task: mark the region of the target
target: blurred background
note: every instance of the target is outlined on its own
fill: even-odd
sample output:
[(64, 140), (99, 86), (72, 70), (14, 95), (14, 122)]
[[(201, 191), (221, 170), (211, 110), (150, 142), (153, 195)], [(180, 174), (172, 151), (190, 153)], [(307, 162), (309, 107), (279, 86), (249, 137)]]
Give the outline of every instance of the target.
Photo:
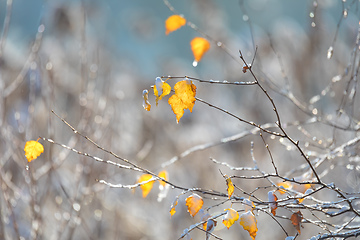
[[(156, 184), (147, 198), (142, 198), (140, 189), (111, 188), (96, 181), (101, 179), (116, 184), (134, 184), (141, 173), (117, 168), (77, 154), (62, 147), (40, 140), (46, 150), (39, 158), (28, 164), (23, 151), (25, 142), (43, 137), (106, 160), (123, 163), (77, 135), (50, 111), (53, 110), (78, 130), (104, 148), (154, 172), (162, 171), (165, 165), (171, 182), (185, 188), (200, 187), (226, 193), (225, 182), (218, 169), (230, 176), (239, 173), (222, 165), (214, 164), (209, 157), (236, 167), (254, 166), (250, 153), (251, 142), (254, 142), (255, 157), (261, 169), (266, 172), (274, 172), (269, 156), (259, 133), (251, 134), (253, 127), (197, 101), (191, 114), (187, 110), (178, 125), (166, 98), (156, 107), (151, 87), (157, 76), (189, 76), (208, 80), (253, 81), (252, 75), (241, 72), (243, 64), (238, 57), (239, 49), (250, 64), (258, 47), (253, 69), (273, 98), (289, 134), (296, 139), (313, 159), (327, 153), (327, 148), (347, 141), (356, 135), (353, 131), (336, 130), (322, 119), (353, 129), (357, 126), (353, 119), (359, 119), (359, 100), (355, 97), (346, 102), (342, 100), (343, 90), (347, 84), (345, 71), (351, 69), (359, 22), (358, 1), (349, 2), (337, 0), (311, 1), (227, 0), (170, 1), (174, 9), (211, 38), (211, 47), (196, 68), (192, 67), (193, 57), (190, 47), (191, 39), (202, 34), (186, 26), (166, 36), (164, 22), (173, 12), (161, 1), (138, 0), (134, 1), (80, 1), (0, 0), (0, 122), (1, 132), (0, 181), (1, 185), (0, 204), (0, 239), (178, 239), (186, 228), (200, 221), (199, 217), (192, 218), (186, 211), (185, 196), (181, 196), (174, 217), (169, 214), (171, 204), (182, 191), (172, 188), (161, 202), (157, 201), (158, 188)], [(254, 86), (217, 85), (195, 82), (198, 97), (242, 118), (260, 125), (277, 121), (271, 104), (260, 89)], [(295, 149), (282, 140), (265, 134), (264, 139), (268, 143), (280, 173), (294, 177), (306, 173), (303, 160)], [(333, 166), (334, 175), (324, 174), (325, 181), (334, 182), (347, 191), (359, 191), (359, 170), (341, 157), (341, 164), (328, 161), (319, 167), (320, 173)], [(267, 215), (261, 213), (258, 217), (258, 239), (285, 239), (286, 235)], [(251, 239), (238, 223), (228, 231), (219, 220), (215, 234), (223, 239), (237, 238)], [(257, 181), (233, 180), (248, 193), (260, 186), (270, 185), (265, 180)], [(209, 143), (216, 146), (191, 153), (171, 164), (166, 163), (190, 148)], [(142, 89), (149, 89), (152, 108), (149, 113), (142, 108)], [(307, 239), (322, 230), (312, 225), (307, 225), (299, 239)], [(212, 214), (218, 213), (231, 206), (229, 202), (208, 210)], [(281, 222), (290, 235), (296, 232), (289, 220)], [(205, 233), (198, 230), (192, 232), (192, 239), (205, 238)], [(205, 207), (213, 206), (218, 200), (205, 198)], [(258, 191), (259, 197), (267, 200), (267, 189)], [(291, 94), (300, 102), (298, 106), (288, 99)], [(349, 114), (337, 115), (337, 109), (343, 109)], [(359, 148), (351, 149), (354, 156), (358, 156)], [(168, 80), (173, 87), (176, 80)], [(233, 142), (225, 138), (235, 136)], [(333, 178), (339, 173), (343, 178)], [(246, 197), (240, 191), (234, 193)]]

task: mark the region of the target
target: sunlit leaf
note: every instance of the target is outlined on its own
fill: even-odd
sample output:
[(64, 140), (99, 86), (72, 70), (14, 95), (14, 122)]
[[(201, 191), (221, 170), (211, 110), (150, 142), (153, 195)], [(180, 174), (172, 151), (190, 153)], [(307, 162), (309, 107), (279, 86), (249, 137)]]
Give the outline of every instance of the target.
[(171, 205), (170, 212), (170, 213), (172, 217), (175, 213), (176, 212), (175, 207), (177, 206), (178, 202), (178, 196)]
[(256, 235), (258, 230), (257, 225), (257, 221), (254, 215), (251, 211), (248, 211), (240, 215), (240, 224), (244, 229), (244, 230), (248, 231), (252, 239), (255, 240)]
[(169, 98), (168, 102), (171, 106), (173, 111), (176, 116), (177, 122), (178, 123), (184, 113), (184, 109), (189, 109), (192, 113), (192, 109), (195, 103), (196, 87), (192, 82), (191, 80), (184, 80), (176, 83), (174, 87), (175, 92), (176, 93)]
[(195, 37), (190, 43), (194, 58), (193, 66), (196, 67), (198, 62), (202, 59), (203, 55), (210, 49), (210, 45), (209, 41), (204, 38), (199, 37)]
[(271, 212), (274, 216), (276, 215), (277, 203), (278, 202), (276, 202), (278, 198), (277, 197), (274, 193), (276, 191), (269, 191), (268, 194), (269, 208)]
[(289, 182), (288, 182), (284, 181), (286, 182), (281, 182), (276, 185), (281, 188), (278, 190), (280, 194), (282, 194), (286, 193), (287, 188), (288, 189), (290, 190), (292, 188), (292, 184)]
[(234, 191), (234, 186), (231, 180), (232, 179), (228, 177), (227, 179), (226, 177), (227, 186), (228, 186), (227, 190), (229, 199), (230, 199)]
[(169, 17), (168, 17), (166, 21), (165, 22), (166, 35), (167, 35), (172, 32), (177, 30), (186, 24), (186, 19), (183, 17), (179, 15), (173, 15)]
[[(162, 170), (164, 171), (159, 172), (158, 176), (161, 178), (162, 178), (167, 181), (168, 181), (168, 174), (166, 170)], [(160, 180), (160, 185), (164, 187), (166, 184), (164, 181)]]
[(216, 222), (215, 220), (210, 218), (210, 219), (207, 220), (206, 225), (206, 240), (208, 240), (210, 236), (209, 232), (210, 233), (213, 232), (217, 224), (217, 220)]
[(237, 211), (231, 208), (227, 209), (225, 209), (226, 213), (223, 217), (223, 224), (229, 229), (234, 223), (236, 221), (239, 219), (239, 215)]
[(143, 106), (145, 110), (150, 111), (151, 107), (151, 105), (148, 100), (148, 90), (144, 89), (146, 90), (143, 90), (142, 97), (143, 95)]
[(188, 211), (193, 218), (203, 206), (203, 201), (202, 197), (194, 193), (195, 194), (193, 194), (187, 198), (186, 199), (186, 206), (188, 207)]
[(30, 162), (35, 159), (39, 156), (44, 152), (44, 148), (42, 144), (37, 141), (27, 141), (24, 148), (26, 159), (27, 157), (28, 162)]
[(299, 234), (301, 233), (300, 228), (302, 219), (303, 219), (302, 213), (299, 211), (297, 212), (293, 214), (292, 213), (291, 220), (292, 224), (294, 225)]
[(167, 83), (163, 81), (160, 77), (157, 77), (155, 81), (154, 90), (154, 94), (156, 97), (156, 105), (158, 105), (158, 101), (162, 99), (162, 97), (163, 97), (167, 95), (171, 92), (171, 86)]
[[(148, 174), (145, 174), (141, 175), (137, 182), (141, 184), (140, 187), (142, 191), (142, 194), (143, 198), (146, 198), (147, 194), (148, 195), (152, 188), (154, 183), (154, 180), (150, 181), (153, 177), (152, 175)], [(143, 183), (144, 182), (146, 183)]]

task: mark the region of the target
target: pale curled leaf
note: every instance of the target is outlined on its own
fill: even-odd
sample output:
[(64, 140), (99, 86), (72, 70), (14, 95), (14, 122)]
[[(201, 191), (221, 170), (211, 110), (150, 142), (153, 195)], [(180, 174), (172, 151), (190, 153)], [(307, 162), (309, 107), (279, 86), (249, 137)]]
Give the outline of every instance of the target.
[(240, 215), (240, 224), (244, 229), (244, 230), (248, 231), (252, 239), (255, 240), (256, 235), (258, 230), (257, 225), (257, 221), (254, 215), (251, 211), (248, 211)]

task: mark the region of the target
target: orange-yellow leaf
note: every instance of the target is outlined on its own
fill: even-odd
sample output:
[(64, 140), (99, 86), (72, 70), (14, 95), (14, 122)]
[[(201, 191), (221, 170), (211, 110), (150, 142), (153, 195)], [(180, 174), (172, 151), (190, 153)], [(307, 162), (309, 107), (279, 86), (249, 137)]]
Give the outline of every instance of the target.
[(187, 198), (186, 199), (186, 206), (188, 207), (188, 211), (193, 218), (203, 206), (203, 201), (202, 197), (194, 193), (195, 194), (193, 194)]
[(155, 82), (154, 89), (154, 94), (156, 97), (156, 105), (158, 105), (158, 101), (162, 99), (162, 97), (166, 96), (167, 95), (171, 92), (171, 86), (167, 83), (163, 81), (160, 77), (157, 77)]
[(145, 174), (141, 175), (137, 182), (141, 184), (140, 187), (142, 191), (142, 194), (143, 198), (146, 198), (147, 194), (148, 195), (152, 188), (154, 183), (154, 180), (150, 181), (153, 177), (152, 175), (148, 174)]
[(28, 162), (30, 162), (35, 159), (39, 156), (44, 152), (44, 148), (42, 144), (37, 141), (27, 141), (24, 148), (26, 159), (27, 157)]
[(230, 199), (234, 191), (234, 186), (231, 180), (231, 178), (226, 178), (226, 180), (228, 188), (227, 187), (228, 195), (229, 199)]
[(151, 107), (151, 105), (148, 100), (148, 90), (144, 89), (146, 90), (143, 90), (143, 95), (142, 93), (143, 99), (143, 106), (145, 110), (150, 111)]
[[(166, 180), (167, 182), (168, 180), (168, 174), (166, 170), (162, 170), (164, 171), (159, 172), (158, 176)], [(166, 184), (165, 182), (160, 180), (160, 183), (164, 188)]]
[(184, 109), (189, 109), (192, 113), (192, 109), (195, 103), (196, 87), (192, 82), (191, 80), (184, 80), (176, 83), (174, 87), (175, 93), (175, 94), (170, 97), (168, 101), (169, 105), (171, 105), (173, 111), (176, 116), (177, 122), (178, 123), (184, 113)]
[(252, 239), (255, 240), (256, 235), (258, 230), (257, 225), (257, 221), (254, 215), (251, 211), (248, 211), (240, 215), (240, 224), (244, 229), (244, 230), (248, 231)]
[(301, 233), (300, 228), (302, 219), (303, 219), (302, 213), (299, 211), (297, 212), (293, 214), (292, 213), (291, 220), (292, 224), (294, 225), (300, 235)]
[(276, 202), (278, 198), (277, 197), (274, 193), (276, 191), (269, 191), (268, 194), (269, 207), (271, 212), (274, 216), (276, 215), (277, 203), (278, 202)]
[(177, 206), (178, 202), (178, 198), (176, 198), (174, 202), (173, 202), (171, 206), (170, 211), (171, 216), (173, 216), (175, 213), (176, 212), (175, 207)]
[(226, 213), (223, 218), (223, 224), (229, 229), (234, 223), (236, 221), (239, 219), (239, 215), (237, 211), (231, 208), (227, 209), (225, 209)]
[(205, 53), (209, 50), (210, 46), (210, 45), (209, 41), (204, 38), (199, 37), (195, 37), (190, 43), (194, 58), (193, 66), (196, 67), (198, 62), (199, 62)]
[(278, 190), (280, 194), (282, 194), (286, 193), (286, 189), (290, 189), (292, 188), (292, 184), (289, 182), (281, 182), (276, 185), (281, 188)]
[(168, 17), (166, 21), (165, 22), (166, 35), (167, 35), (172, 32), (177, 30), (186, 24), (186, 19), (183, 17), (179, 15), (173, 15), (169, 17)]

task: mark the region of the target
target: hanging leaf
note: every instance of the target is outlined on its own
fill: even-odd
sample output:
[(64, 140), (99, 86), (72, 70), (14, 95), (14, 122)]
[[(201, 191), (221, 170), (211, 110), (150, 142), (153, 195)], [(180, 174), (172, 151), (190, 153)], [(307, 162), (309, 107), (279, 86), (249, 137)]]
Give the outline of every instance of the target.
[(223, 217), (223, 224), (229, 229), (234, 223), (236, 221), (239, 219), (239, 215), (237, 211), (231, 208), (227, 209), (225, 209), (226, 213)]
[(228, 188), (227, 187), (228, 195), (229, 199), (230, 199), (234, 191), (234, 186), (231, 180), (231, 178), (227, 177), (226, 180)]
[[(167, 181), (168, 181), (168, 174), (166, 170), (162, 170), (164, 171), (159, 172), (158, 176), (161, 178), (162, 178)], [(164, 181), (160, 180), (160, 185), (164, 187), (165, 187), (166, 183)]]
[(27, 157), (28, 162), (30, 162), (35, 159), (39, 156), (44, 152), (44, 148), (42, 144), (37, 141), (33, 141), (27, 141), (24, 148), (26, 159)]
[(208, 219), (206, 223), (206, 240), (208, 240), (210, 236), (209, 232), (210, 233), (213, 232), (217, 224), (217, 223), (218, 222), (213, 219)]
[(195, 37), (190, 43), (194, 58), (193, 66), (196, 67), (198, 63), (202, 58), (205, 53), (210, 49), (210, 45), (209, 41), (204, 38), (199, 37)]
[(269, 191), (268, 194), (269, 208), (271, 212), (275, 217), (276, 214), (277, 204), (276, 200), (277, 202), (277, 196), (273, 193), (276, 191)]
[(175, 92), (176, 93), (169, 98), (168, 102), (171, 106), (173, 111), (176, 116), (177, 122), (178, 123), (184, 113), (184, 109), (189, 109), (192, 113), (192, 109), (195, 103), (196, 87), (192, 82), (191, 80), (184, 80), (176, 83), (174, 87)]
[(175, 207), (177, 206), (178, 202), (178, 196), (171, 205), (170, 212), (170, 213), (172, 217), (175, 213), (176, 212)]
[(186, 19), (183, 17), (179, 15), (173, 15), (169, 17), (168, 17), (166, 21), (165, 22), (166, 35), (167, 35), (172, 32), (177, 30), (186, 24)]
[(276, 185), (281, 188), (278, 190), (280, 194), (282, 194), (286, 193), (287, 188), (288, 190), (292, 189), (292, 184), (289, 182), (284, 181), (286, 182), (281, 182)]
[(151, 105), (148, 100), (148, 90), (144, 89), (146, 90), (143, 90), (142, 97), (143, 95), (143, 106), (145, 110), (150, 111), (151, 107)]
[(293, 214), (292, 213), (291, 220), (292, 224), (294, 225), (299, 234), (301, 234), (300, 228), (302, 219), (303, 219), (303, 216), (301, 212), (299, 211), (297, 212)]
[[(154, 179), (153, 181), (148, 181), (150, 180), (154, 177), (153, 176), (149, 174), (145, 174), (141, 175), (137, 182), (141, 184), (140, 187), (142, 191), (142, 194), (143, 198), (146, 198), (147, 194), (148, 195), (152, 188), (154, 183)], [(146, 183), (143, 183), (144, 182)]]
[(187, 198), (186, 199), (186, 206), (188, 207), (188, 211), (193, 218), (203, 206), (203, 201), (202, 197), (194, 193), (195, 194), (193, 194)]
[(252, 239), (255, 240), (256, 235), (258, 230), (257, 225), (257, 221), (254, 215), (251, 211), (248, 211), (240, 215), (240, 224), (244, 229), (244, 230), (248, 231)]
[(155, 82), (154, 89), (154, 94), (156, 97), (156, 106), (158, 105), (158, 101), (162, 99), (162, 97), (163, 97), (167, 95), (171, 92), (171, 86), (167, 83), (163, 81), (160, 77), (157, 77)]

